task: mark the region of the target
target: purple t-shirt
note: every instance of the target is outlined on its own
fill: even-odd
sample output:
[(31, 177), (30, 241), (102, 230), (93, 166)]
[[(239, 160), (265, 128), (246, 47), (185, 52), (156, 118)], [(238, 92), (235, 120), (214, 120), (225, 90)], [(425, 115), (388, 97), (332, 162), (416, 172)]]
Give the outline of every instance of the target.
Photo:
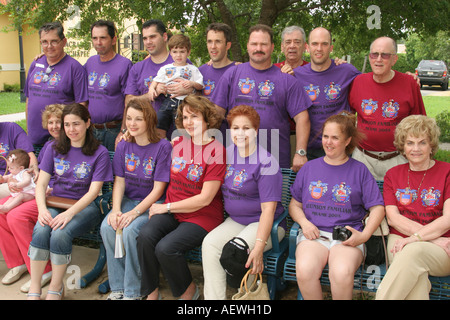
[(224, 182), (221, 188), (223, 194), (225, 210), (233, 220), (243, 225), (247, 225), (259, 221), (261, 214), (261, 203), (276, 201), (277, 203), (274, 219), (283, 213), (284, 209), (281, 203), (282, 193), (282, 175), (276, 160), (272, 157), (267, 155), (267, 151), (260, 148), (249, 157), (243, 158), (239, 155), (238, 151), (235, 145), (231, 145), (226, 149), (227, 153), (227, 169)]
[(152, 190), (154, 185), (154, 181), (169, 182), (170, 178), (171, 156), (172, 147), (169, 141), (163, 139), (158, 142), (144, 146), (140, 146), (135, 143), (121, 141), (117, 146), (113, 160), (113, 170), (115, 175), (125, 179), (125, 195), (132, 200), (142, 201)]
[[(24, 149), (27, 153), (35, 151), (31, 143), (29, 138), (25, 132), (18, 124), (11, 122), (0, 122), (0, 156), (6, 157), (11, 150), (18, 149)], [(4, 174), (6, 166), (6, 162), (4, 160), (0, 160), (0, 174)]]
[[(258, 70), (250, 66), (250, 63), (243, 63), (227, 70), (221, 78), (213, 93), (211, 99), (214, 103), (228, 111), (238, 105), (244, 104), (252, 106), (260, 115), (259, 143), (271, 153), (279, 162), (282, 168), (290, 168), (290, 128), (289, 119), (293, 118), (301, 112), (307, 110), (311, 105), (311, 100), (308, 98), (298, 82), (290, 75), (283, 73), (275, 65), (265, 70)], [(270, 131), (273, 129), (278, 130), (279, 138), (276, 131)], [(272, 143), (272, 136), (274, 140)]]
[(330, 165), (325, 162), (323, 157), (306, 162), (297, 174), (295, 182), (291, 187), (291, 191), (292, 197), (302, 204), (303, 210), (307, 219), (319, 229), (328, 232), (332, 232), (334, 226), (344, 226), (348, 225), (359, 231), (363, 229), (362, 220), (370, 207), (377, 205), (384, 205), (382, 196), (375, 180), (365, 165), (357, 160), (351, 158), (344, 164), (337, 166)]
[(308, 109), (309, 116), (311, 124), (311, 128), (308, 145), (308, 148), (318, 148), (322, 147), (321, 134), (322, 125), (329, 116), (333, 115), (345, 110), (350, 112), (350, 107), (347, 98), (350, 86), (353, 80), (360, 73), (352, 64), (344, 64), (336, 66), (333, 59), (330, 67), (326, 70), (322, 72), (318, 72), (311, 69), (311, 63), (294, 69), (295, 77), (299, 82), (306, 93), (312, 101), (312, 107)]
[(125, 94), (125, 90), (128, 77), (128, 73), (132, 66), (132, 64), (130, 60), (116, 53), (113, 59), (102, 63), (99, 55), (91, 56), (84, 65), (88, 77), (89, 109), (93, 123), (99, 124), (117, 120), (121, 121), (123, 117)]
[(224, 67), (220, 68), (215, 68), (211, 65), (205, 64), (199, 67), (200, 72), (203, 76), (203, 82), (204, 88), (202, 94), (209, 100), (217, 85), (219, 80), (224, 73), (226, 71), (231, 68), (235, 66), (235, 62), (233, 62), (228, 65)]
[(51, 147), (47, 148), (45, 152), (42, 160), (39, 165), (40, 169), (52, 175), (54, 179), (52, 195), (74, 199), (78, 200), (87, 193), (92, 182), (97, 181), (107, 182), (113, 180), (112, 167), (110, 157), (108, 151), (104, 146), (100, 145), (96, 151), (92, 156), (87, 156), (83, 154), (81, 148), (71, 147), (68, 153), (64, 155), (58, 153)]
[[(62, 60), (52, 67), (52, 71), (46, 77), (46, 73), (48, 65), (45, 55), (31, 63), (24, 89), (24, 93), (28, 99), (28, 106), (27, 125), (29, 138), (33, 144), (43, 144), (48, 139), (49, 135), (48, 130), (43, 129), (41, 120), (42, 116), (42, 112), (47, 105), (52, 104), (61, 103), (59, 104), (79, 103), (88, 101), (87, 78), (85, 70), (80, 63), (67, 54)], [(44, 80), (48, 77), (48, 81)]]

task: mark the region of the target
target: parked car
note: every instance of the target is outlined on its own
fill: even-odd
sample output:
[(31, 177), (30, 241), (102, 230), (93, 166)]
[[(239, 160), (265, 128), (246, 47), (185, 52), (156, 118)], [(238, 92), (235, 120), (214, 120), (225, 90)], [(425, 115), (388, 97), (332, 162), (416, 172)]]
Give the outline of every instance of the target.
[(416, 75), (419, 77), (421, 85), (440, 85), (443, 90), (447, 90), (448, 86), (449, 78), (448, 69), (444, 61), (436, 60), (422, 60), (419, 64), (416, 70)]

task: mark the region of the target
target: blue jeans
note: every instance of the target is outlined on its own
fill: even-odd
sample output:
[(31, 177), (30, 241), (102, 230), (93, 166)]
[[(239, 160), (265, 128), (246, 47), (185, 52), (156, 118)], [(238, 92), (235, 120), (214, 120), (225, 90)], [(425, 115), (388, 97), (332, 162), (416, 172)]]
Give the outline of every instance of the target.
[[(148, 210), (135, 219), (132, 223), (123, 230), (123, 241), (125, 252), (125, 256), (121, 258), (114, 258), (116, 231), (109, 225), (106, 217), (103, 221), (100, 229), (107, 256), (108, 275), (111, 291), (116, 292), (123, 292), (125, 297), (132, 298), (136, 298), (141, 296), (141, 273), (137, 253), (136, 239), (142, 226), (148, 221)], [(121, 211), (124, 213), (133, 209), (140, 201), (130, 199), (124, 196), (121, 206)]]
[[(52, 230), (50, 226), (46, 225), (42, 226), (38, 221), (34, 228), (29, 250), (28, 254), (31, 260), (38, 261), (46, 261), (51, 260), (52, 264), (59, 265), (70, 263), (72, 250), (72, 242), (75, 237), (79, 237), (98, 225), (102, 217), (99, 208), (94, 201), (73, 217), (63, 229)], [(65, 210), (56, 208), (49, 207), (48, 210), (53, 218)]]
[(170, 98), (170, 95), (166, 95), (166, 96), (161, 105), (157, 113), (157, 128), (162, 130), (168, 131), (175, 120), (176, 115), (178, 106), (183, 101), (176, 98)]
[(109, 151), (115, 151), (115, 141), (120, 131), (121, 127), (120, 123), (116, 128), (109, 128), (99, 129), (94, 127), (94, 134), (98, 141), (99, 140), (108, 150)]

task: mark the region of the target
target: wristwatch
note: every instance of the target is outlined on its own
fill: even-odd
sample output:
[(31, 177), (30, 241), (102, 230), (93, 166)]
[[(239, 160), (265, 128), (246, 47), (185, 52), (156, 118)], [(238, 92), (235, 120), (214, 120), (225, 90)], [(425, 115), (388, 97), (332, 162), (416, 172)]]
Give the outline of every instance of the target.
[(301, 156), (306, 156), (307, 154), (305, 150), (303, 149), (299, 149), (298, 151), (297, 149), (295, 153)]
[(171, 203), (167, 203), (166, 207), (167, 209), (167, 213), (170, 214), (171, 214), (170, 207), (171, 207)]

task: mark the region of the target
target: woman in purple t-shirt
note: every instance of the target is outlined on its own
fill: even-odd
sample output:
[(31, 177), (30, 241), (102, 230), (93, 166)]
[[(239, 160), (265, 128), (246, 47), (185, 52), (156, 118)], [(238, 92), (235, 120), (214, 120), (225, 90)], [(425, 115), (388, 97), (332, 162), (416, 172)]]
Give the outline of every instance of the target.
[[(99, 207), (94, 202), (100, 191), (105, 181), (112, 181), (112, 169), (108, 151), (94, 138), (89, 113), (85, 106), (75, 103), (66, 106), (61, 117), (63, 125), (59, 138), (52, 148), (47, 149), (40, 164), (40, 172), (36, 190), (36, 200), (38, 211), (38, 222), (34, 228), (33, 235), (29, 250), (29, 255), (31, 262), (31, 284), (28, 295), (28, 299), (40, 299), (41, 283), (41, 277), (50, 258), (52, 265), (52, 277), (47, 294), (47, 300), (62, 299), (64, 289), (63, 280), (67, 266), (71, 259), (72, 245), (73, 238), (83, 234), (98, 224), (101, 218)], [(52, 175), (54, 179), (52, 195), (77, 200), (68, 210), (46, 206), (46, 190)]]
[[(111, 289), (111, 293), (107, 298), (108, 300), (135, 299), (141, 299), (141, 281), (136, 239), (142, 226), (149, 220), (148, 209), (163, 196), (170, 177), (171, 155), (172, 147), (169, 141), (159, 138), (156, 130), (157, 120), (157, 114), (147, 98), (134, 98), (128, 103), (125, 111), (126, 119), (126, 127), (130, 135), (130, 141), (122, 141), (117, 145), (113, 162), (113, 169), (115, 176), (113, 192), (113, 206), (111, 211), (103, 222), (101, 228), (101, 234), (106, 248), (109, 282)], [(125, 255), (120, 254), (116, 247), (116, 230), (123, 230), (123, 244)]]
[[(204, 299), (225, 300), (227, 283), (232, 286), (238, 287), (247, 268), (252, 268), (252, 273), (260, 273), (264, 270), (263, 255), (264, 251), (271, 249), (270, 232), (274, 221), (284, 210), (281, 204), (282, 184), (282, 175), (277, 161), (261, 147), (257, 143), (256, 138), (260, 120), (259, 115), (254, 108), (246, 105), (241, 105), (233, 108), (227, 116), (232, 140), (234, 144), (227, 148), (227, 170), (224, 183), (222, 187), (225, 209), (229, 216), (224, 222), (209, 233), (205, 238), (202, 245), (202, 256), (204, 275)], [(234, 259), (220, 259), (225, 244), (234, 237), (239, 237), (235, 241), (248, 246), (250, 250), (248, 258), (244, 261), (234, 261)], [(241, 275), (227, 276), (225, 269), (236, 263), (241, 264)], [(285, 231), (282, 227), (278, 227), (278, 239), (284, 238)]]
[[(325, 121), (322, 131), (322, 143), (326, 156), (308, 162), (299, 172), (294, 183), (291, 187), (292, 199), (289, 208), (290, 215), (301, 227), (297, 242), (296, 255), (296, 275), (300, 291), (305, 299), (322, 299), (322, 291), (319, 279), (324, 268), (328, 264), (332, 295), (333, 299), (352, 299), (354, 274), (363, 261), (364, 255), (364, 244), (380, 224), (385, 214), (383, 200), (375, 180), (365, 165), (351, 158), (351, 154), (362, 136), (355, 127), (355, 115), (346, 114), (332, 115)], [(336, 238), (333, 234), (335, 226), (342, 226), (341, 236)], [(362, 221), (368, 210), (370, 214), (370, 218), (364, 229)]]

